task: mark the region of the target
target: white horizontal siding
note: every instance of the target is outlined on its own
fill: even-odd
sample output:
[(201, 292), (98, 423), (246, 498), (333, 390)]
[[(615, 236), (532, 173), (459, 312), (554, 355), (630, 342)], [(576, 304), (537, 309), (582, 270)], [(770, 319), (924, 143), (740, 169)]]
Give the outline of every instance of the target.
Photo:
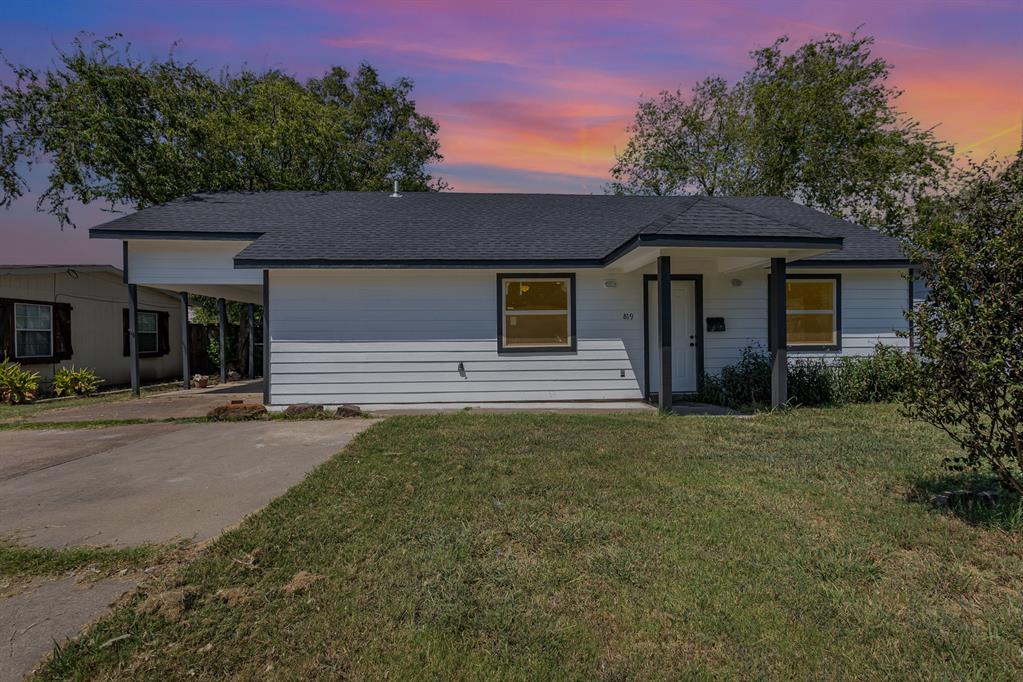
[[(347, 271), (343, 270), (277, 271), (271, 272), (271, 403), (281, 405), (305, 402), (340, 404), (485, 403), (499, 401), (626, 400), (642, 397), (644, 372), (643, 327), (643, 275), (653, 271), (649, 268), (626, 274), (591, 270), (576, 272), (578, 352), (499, 355), (496, 348), (497, 318), (495, 271)], [(704, 317), (724, 317), (726, 332), (705, 332), (705, 370), (714, 374), (739, 359), (742, 349), (753, 344), (767, 350), (767, 273), (765, 269), (719, 274), (713, 261), (672, 260), (675, 274), (703, 274)], [(843, 355), (869, 354), (877, 342), (906, 345), (894, 332), (907, 326), (901, 312), (906, 300), (906, 284), (896, 270), (849, 270), (842, 273)], [(792, 351), (789, 357), (834, 356), (840, 354)], [(605, 280), (615, 280), (615, 287), (605, 287)]]
[(157, 285), (188, 284), (215, 285), (262, 284), (262, 274), (260, 270), (234, 269), (233, 258), (249, 244), (243, 241), (188, 240), (129, 240), (128, 245), (128, 274), (130, 283)]
[(307, 402), (328, 404), (355, 403), (363, 405), (388, 404), (576, 400), (628, 400), (642, 397), (637, 370), (642, 374), (642, 292), (638, 277), (630, 284), (620, 280), (614, 289), (603, 286), (607, 273), (579, 272), (576, 276), (577, 351), (499, 355), (497, 351), (497, 288), (495, 271), (272, 271), (271, 276), (271, 394), (275, 406)]

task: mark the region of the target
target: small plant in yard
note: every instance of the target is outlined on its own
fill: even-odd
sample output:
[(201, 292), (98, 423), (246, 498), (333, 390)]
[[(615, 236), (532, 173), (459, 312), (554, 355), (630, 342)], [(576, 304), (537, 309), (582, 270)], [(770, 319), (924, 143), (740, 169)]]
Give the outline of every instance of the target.
[(93, 395), (102, 381), (95, 372), (87, 368), (63, 367), (54, 374), (52, 382), (52, 392), (56, 397), (75, 396), (86, 396)]
[(763, 404), (769, 401), (771, 389), (770, 360), (759, 346), (749, 346), (743, 349), (739, 363), (724, 367), (718, 375), (706, 374), (697, 396), (699, 401), (733, 408), (741, 408)]
[(18, 404), (30, 402), (35, 399), (39, 384), (39, 373), (22, 369), (21, 365), (10, 361), (5, 358), (0, 364), (0, 402), (14, 404)]
[(897, 400), (905, 389), (912, 377), (916, 358), (895, 347), (878, 343), (875, 347), (872, 355), (859, 357), (843, 357), (838, 360), (835, 375), (837, 385), (835, 390), (837, 402), (848, 403), (885, 402)]
[(922, 204), (919, 221), (904, 235), (909, 256), (921, 266), (921, 273), (929, 286), (928, 298), (907, 316), (915, 325), (920, 361), (905, 401), (907, 414), (942, 428), (962, 449), (961, 454), (946, 458), (946, 465), (953, 471), (976, 470), (985, 462), (1006, 489), (1023, 495), (1023, 151), (1002, 171), (983, 164), (964, 171), (960, 190)]
[(838, 402), (837, 398), (838, 374), (835, 367), (821, 359), (799, 358), (789, 366), (787, 379), (789, 396), (793, 404), (803, 406), (828, 405)]

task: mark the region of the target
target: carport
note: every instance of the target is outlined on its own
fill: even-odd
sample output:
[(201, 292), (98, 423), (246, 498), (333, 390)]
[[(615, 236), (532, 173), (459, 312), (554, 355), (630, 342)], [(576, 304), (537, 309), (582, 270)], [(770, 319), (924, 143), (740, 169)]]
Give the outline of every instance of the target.
[[(123, 239), (123, 277), (128, 290), (128, 332), (131, 387), (134, 395), (140, 396), (140, 349), (138, 341), (138, 300), (137, 287), (141, 285), (173, 292), (179, 296), (182, 314), (180, 341), (182, 352), (182, 389), (191, 389), (190, 342), (188, 327), (189, 296), (196, 295), (211, 297), (217, 299), (218, 325), (219, 379), (222, 386), (227, 382), (226, 331), (227, 327), (227, 301), (246, 303), (248, 360), (244, 374), (247, 379), (256, 379), (255, 352), (257, 344), (255, 330), (255, 305), (262, 305), (262, 318), (264, 402), (269, 402), (269, 307), (265, 272), (234, 270), (232, 261), (234, 254), (245, 246), (252, 236), (221, 238), (202, 242), (204, 249), (199, 250), (180, 240), (146, 236), (146, 241), (124, 239), (126, 233), (94, 228), (89, 232), (91, 237)], [(170, 253), (158, 251), (155, 247), (168, 241), (174, 242)], [(210, 260), (212, 246), (216, 263), (202, 262)]]

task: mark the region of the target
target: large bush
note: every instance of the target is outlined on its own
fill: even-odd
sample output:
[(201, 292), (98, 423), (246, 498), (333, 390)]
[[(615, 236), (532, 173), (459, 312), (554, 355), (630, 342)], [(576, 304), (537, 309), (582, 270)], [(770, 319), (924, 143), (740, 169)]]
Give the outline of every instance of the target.
[(102, 380), (91, 370), (87, 368), (63, 367), (54, 374), (51, 387), (54, 396), (60, 397), (77, 395), (86, 396), (94, 394)]
[(967, 170), (960, 189), (922, 205), (919, 220), (905, 236), (907, 250), (930, 288), (927, 298), (909, 316), (915, 326), (919, 354), (918, 380), (909, 390), (906, 402), (908, 414), (941, 428), (962, 447), (963, 455), (945, 460), (951, 470), (976, 469), (986, 462), (1005, 488), (1023, 494), (1023, 151), (1003, 171), (986, 165)]
[(39, 383), (39, 374), (22, 368), (19, 363), (14, 363), (4, 359), (0, 364), (0, 402), (15, 404), (30, 402), (35, 399)]

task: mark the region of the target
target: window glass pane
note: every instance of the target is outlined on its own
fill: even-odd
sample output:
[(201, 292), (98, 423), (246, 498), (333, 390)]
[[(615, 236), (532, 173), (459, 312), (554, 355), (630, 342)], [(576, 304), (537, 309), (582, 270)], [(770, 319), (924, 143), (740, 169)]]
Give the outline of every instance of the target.
[(787, 280), (787, 299), (786, 306), (788, 310), (833, 310), (834, 300), (834, 288), (835, 284), (834, 280), (822, 281)]
[(140, 332), (137, 336), (139, 349), (139, 352), (157, 352), (158, 348), (157, 333), (144, 333)]
[(143, 333), (150, 332), (155, 333), (157, 330), (157, 315), (154, 313), (139, 312), (138, 315), (138, 332)]
[(46, 357), (52, 355), (51, 346), (51, 336), (50, 331), (30, 331), (20, 330), (16, 332), (17, 336), (17, 354), (21, 357)]
[(505, 314), (505, 346), (570, 346), (568, 329), (569, 325), (567, 314), (542, 315), (516, 314)]
[(16, 329), (35, 330), (50, 330), (51, 326), (51, 307), (47, 305), (29, 304), (19, 304), (15, 305), (16, 311)]
[(817, 314), (789, 313), (787, 317), (787, 345), (830, 345), (836, 343), (834, 332), (834, 313)]
[(568, 280), (505, 280), (505, 310), (567, 310), (569, 297), (568, 292)]

